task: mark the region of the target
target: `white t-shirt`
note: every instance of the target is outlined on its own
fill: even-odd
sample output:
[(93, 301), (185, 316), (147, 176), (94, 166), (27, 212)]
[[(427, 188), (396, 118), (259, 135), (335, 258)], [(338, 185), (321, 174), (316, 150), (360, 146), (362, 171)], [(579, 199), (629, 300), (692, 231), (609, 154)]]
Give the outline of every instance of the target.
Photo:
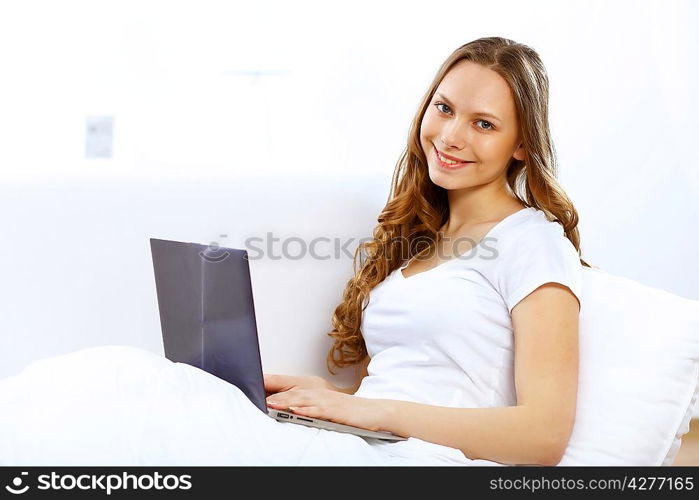
[[(514, 338), (510, 312), (517, 303), (541, 285), (550, 282), (565, 284), (581, 301), (582, 269), (577, 252), (559, 223), (549, 221), (543, 211), (529, 206), (508, 216), (495, 225), (481, 241), (468, 252), (444, 262), (433, 268), (406, 278), (401, 271), (408, 263), (397, 269), (371, 291), (368, 304), (363, 313), (361, 328), (371, 360), (356, 396), (402, 400), (441, 406), (475, 408), (517, 405), (514, 378)], [(421, 448), (427, 453), (447, 453), (453, 458), (460, 456), (465, 462), (472, 462), (458, 450), (415, 439), (381, 446)]]

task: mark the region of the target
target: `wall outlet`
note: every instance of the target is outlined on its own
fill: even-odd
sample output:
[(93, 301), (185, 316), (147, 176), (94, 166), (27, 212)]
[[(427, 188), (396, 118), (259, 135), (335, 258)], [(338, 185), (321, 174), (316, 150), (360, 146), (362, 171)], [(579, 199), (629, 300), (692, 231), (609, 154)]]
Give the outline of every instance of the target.
[(88, 116), (86, 125), (86, 158), (112, 158), (113, 136), (113, 130), (114, 118), (111, 116)]

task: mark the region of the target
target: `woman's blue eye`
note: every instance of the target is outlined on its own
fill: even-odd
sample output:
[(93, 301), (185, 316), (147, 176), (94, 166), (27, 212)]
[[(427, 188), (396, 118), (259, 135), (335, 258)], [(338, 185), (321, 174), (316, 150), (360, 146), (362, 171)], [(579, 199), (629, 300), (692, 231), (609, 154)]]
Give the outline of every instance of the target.
[(448, 105), (447, 105), (443, 103), (437, 103), (433, 105), (436, 107), (437, 107), (438, 110), (439, 108), (439, 106), (444, 106), (448, 108)]
[(476, 121), (482, 122), (486, 124), (488, 124), (488, 128), (484, 129), (485, 130), (492, 130), (494, 128), (492, 124), (491, 123), (485, 120), (478, 120)]
[[(489, 122), (485, 120), (477, 120), (477, 122), (482, 122), (488, 125), (488, 127), (487, 128), (479, 127), (483, 130), (492, 130), (494, 129), (493, 125)], [(449, 108), (450, 107), (446, 104), (442, 103), (436, 103), (435, 106), (438, 110), (440, 105), (441, 106), (445, 106), (447, 108)], [(440, 110), (440, 112), (444, 112), (442, 111)]]

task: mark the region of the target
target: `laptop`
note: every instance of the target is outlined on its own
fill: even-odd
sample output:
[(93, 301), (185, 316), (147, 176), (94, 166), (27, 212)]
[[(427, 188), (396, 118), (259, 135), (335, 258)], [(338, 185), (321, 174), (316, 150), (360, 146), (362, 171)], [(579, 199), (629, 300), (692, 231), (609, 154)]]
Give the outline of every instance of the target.
[(237, 249), (151, 238), (150, 243), (165, 356), (171, 361), (186, 363), (203, 370), (238, 387), (261, 412), (279, 421), (303, 425), (390, 441), (401, 441), (407, 439), (385, 431), (373, 431), (320, 419), (297, 415), (292, 412), (267, 407), (252, 288), (247, 250)]

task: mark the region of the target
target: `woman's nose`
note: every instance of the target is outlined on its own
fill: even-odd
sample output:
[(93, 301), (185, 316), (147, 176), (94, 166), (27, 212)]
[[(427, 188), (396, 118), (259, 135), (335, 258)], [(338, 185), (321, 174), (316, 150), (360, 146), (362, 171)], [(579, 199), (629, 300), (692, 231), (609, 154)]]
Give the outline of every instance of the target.
[(441, 138), (442, 143), (445, 148), (452, 148), (456, 150), (463, 150), (466, 140), (466, 131), (460, 128), (458, 124), (455, 124), (444, 129), (442, 133)]
[(455, 150), (459, 151), (463, 149), (463, 142), (455, 139), (449, 136), (444, 136), (440, 139), (445, 150)]

